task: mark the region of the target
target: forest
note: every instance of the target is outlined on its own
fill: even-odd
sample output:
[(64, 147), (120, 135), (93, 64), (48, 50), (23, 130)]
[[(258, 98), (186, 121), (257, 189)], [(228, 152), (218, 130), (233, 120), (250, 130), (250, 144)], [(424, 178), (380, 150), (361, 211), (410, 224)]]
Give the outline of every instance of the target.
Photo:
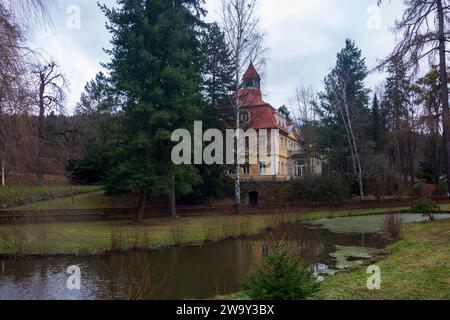
[[(20, 7), (8, 1), (0, 1), (0, 149), (2, 186), (21, 185), (41, 185), (68, 181), (72, 184), (101, 184), (108, 195), (135, 194), (140, 197), (141, 214), (148, 200), (167, 196), (173, 205), (178, 198), (200, 203), (210, 197), (234, 197), (240, 177), (230, 178), (224, 173), (229, 169), (222, 165), (173, 165), (169, 158), (173, 144), (170, 138), (172, 132), (179, 128), (191, 129), (195, 121), (203, 121), (204, 128), (223, 128), (225, 119), (218, 106), (229, 103), (235, 107), (234, 119), (239, 119), (239, 108), (232, 99), (240, 88), (242, 74), (251, 62), (263, 69), (268, 55), (255, 7), (257, 0), (233, 0), (223, 2), (223, 16), (216, 22), (207, 24), (203, 0), (147, 0), (117, 1), (117, 7), (98, 5), (108, 21), (107, 26), (111, 39), (112, 49), (107, 51), (111, 61), (101, 61), (105, 70), (87, 83), (75, 110), (68, 110), (66, 103), (67, 83), (63, 71), (50, 55), (27, 47), (28, 30), (33, 23), (45, 24), (50, 19), (48, 12), (51, 1), (28, 0)], [(335, 65), (323, 77), (323, 87), (317, 90), (304, 79), (278, 110), (294, 122), (310, 151), (320, 154), (324, 167), (324, 178), (333, 190), (347, 190), (342, 197), (375, 198), (408, 195), (446, 195), (448, 190), (450, 167), (450, 121), (448, 90), (449, 70), (450, 4), (444, 0), (422, 1), (405, 1), (405, 11), (393, 27), (401, 37), (394, 49), (375, 66), (368, 66), (357, 42), (351, 39), (342, 39), (342, 50), (336, 53)], [(365, 82), (370, 73), (380, 73), (386, 78), (373, 88)]]

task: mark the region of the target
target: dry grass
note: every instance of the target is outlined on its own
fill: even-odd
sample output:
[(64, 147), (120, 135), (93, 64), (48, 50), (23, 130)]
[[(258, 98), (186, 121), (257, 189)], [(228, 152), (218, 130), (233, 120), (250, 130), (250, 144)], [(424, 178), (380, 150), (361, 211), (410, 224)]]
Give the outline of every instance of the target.
[(395, 240), (401, 240), (403, 237), (403, 233), (404, 225), (403, 220), (401, 216), (397, 214), (386, 214), (383, 219), (383, 229), (386, 234), (391, 238)]
[(178, 246), (182, 245), (185, 238), (185, 229), (183, 224), (179, 222), (172, 222), (170, 226), (170, 233), (172, 241), (173, 244)]

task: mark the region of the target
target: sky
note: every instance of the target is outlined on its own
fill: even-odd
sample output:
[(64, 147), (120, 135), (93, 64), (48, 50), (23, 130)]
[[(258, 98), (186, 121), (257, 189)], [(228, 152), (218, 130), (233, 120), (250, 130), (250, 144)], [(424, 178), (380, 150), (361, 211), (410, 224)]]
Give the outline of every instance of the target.
[[(267, 35), (265, 43), (269, 50), (262, 88), (264, 99), (273, 106), (291, 105), (296, 86), (302, 85), (311, 86), (316, 90), (321, 90), (324, 78), (335, 64), (337, 52), (343, 48), (346, 38), (353, 39), (366, 59), (368, 68), (372, 69), (376, 64), (378, 59), (385, 57), (395, 45), (395, 36), (391, 30), (396, 19), (401, 17), (403, 7), (401, 0), (388, 1), (380, 7), (376, 6), (376, 0), (258, 0), (257, 14), (260, 19), (261, 28)], [(30, 36), (30, 41), (33, 48), (41, 50), (45, 56), (53, 58), (60, 66), (69, 83), (67, 107), (69, 113), (73, 111), (86, 82), (94, 78), (97, 73), (103, 70), (101, 63), (108, 62), (109, 58), (104, 49), (110, 48), (110, 35), (105, 27), (106, 19), (94, 0), (58, 0), (56, 5), (51, 9), (52, 25), (45, 27), (36, 25)], [(221, 0), (206, 0), (207, 21), (218, 20)], [(367, 86), (374, 88), (382, 79), (382, 75), (374, 71), (367, 79)], [(99, 0), (110, 7), (115, 5), (115, 0)]]

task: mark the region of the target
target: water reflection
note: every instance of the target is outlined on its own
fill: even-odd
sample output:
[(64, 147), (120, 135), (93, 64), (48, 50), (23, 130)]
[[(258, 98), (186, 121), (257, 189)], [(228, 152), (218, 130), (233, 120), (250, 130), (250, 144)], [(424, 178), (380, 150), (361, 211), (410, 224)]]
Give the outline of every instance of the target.
[[(210, 243), (200, 247), (186, 247), (116, 255), (105, 257), (65, 257), (1, 262), (0, 291), (0, 299), (186, 299), (190, 298), (201, 299), (240, 291), (242, 281), (253, 267), (261, 264), (264, 258), (270, 253), (271, 238), (283, 238), (295, 254), (301, 257), (302, 263), (311, 266), (320, 263), (320, 268), (325, 269), (332, 263), (329, 254), (335, 251), (335, 245), (383, 248), (388, 244), (387, 240), (378, 235), (370, 234), (336, 234), (324, 229), (312, 229), (302, 224), (294, 224), (272, 233), (240, 240), (233, 240), (216, 243)], [(81, 290), (72, 291), (66, 288), (67, 275), (66, 270), (69, 265), (79, 265), (82, 273)]]

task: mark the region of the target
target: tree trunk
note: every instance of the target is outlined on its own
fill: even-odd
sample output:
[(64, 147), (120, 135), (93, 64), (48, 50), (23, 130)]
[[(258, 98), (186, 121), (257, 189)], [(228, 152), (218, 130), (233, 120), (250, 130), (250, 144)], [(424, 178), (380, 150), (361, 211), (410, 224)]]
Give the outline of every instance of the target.
[(239, 153), (240, 125), (240, 108), (239, 85), (239, 71), (238, 65), (235, 71), (236, 90), (235, 105), (236, 111), (235, 109), (236, 119), (236, 155), (235, 160), (236, 158), (235, 175), (235, 213), (239, 215), (241, 212), (241, 198), (240, 175)]
[(39, 106), (38, 129), (38, 148), (37, 171), (37, 181), (38, 185), (43, 185), (43, 164), (44, 150), (43, 145), (45, 137), (45, 113), (44, 98), (45, 90), (44, 79), (41, 79), (41, 83), (39, 93)]
[(4, 187), (6, 186), (5, 179), (5, 163), (4, 158), (2, 158), (1, 163), (1, 186)]
[(447, 177), (448, 195), (450, 198), (450, 116), (449, 103), (448, 80), (446, 62), (446, 53), (445, 22), (444, 11), (443, 7), (442, 0), (437, 0), (438, 27), (439, 27), (438, 35), (439, 39), (439, 50), (440, 66), (439, 71), (441, 91), (442, 108), (443, 118), (443, 136), (444, 140), (445, 160), (445, 166)]
[(171, 193), (169, 198), (169, 202), (170, 214), (173, 218), (176, 218), (177, 217), (176, 204), (176, 184), (175, 175), (173, 172), (171, 175)]
[(145, 209), (148, 196), (148, 192), (146, 191), (142, 192), (141, 191), (139, 203), (139, 207), (136, 216), (136, 221), (139, 225), (140, 224), (143, 222), (144, 218)]
[(434, 175), (434, 182), (436, 191), (438, 191), (440, 186), (440, 164), (439, 160), (438, 139), (438, 133), (434, 129), (433, 134), (433, 138), (434, 162), (434, 169), (433, 167)]

